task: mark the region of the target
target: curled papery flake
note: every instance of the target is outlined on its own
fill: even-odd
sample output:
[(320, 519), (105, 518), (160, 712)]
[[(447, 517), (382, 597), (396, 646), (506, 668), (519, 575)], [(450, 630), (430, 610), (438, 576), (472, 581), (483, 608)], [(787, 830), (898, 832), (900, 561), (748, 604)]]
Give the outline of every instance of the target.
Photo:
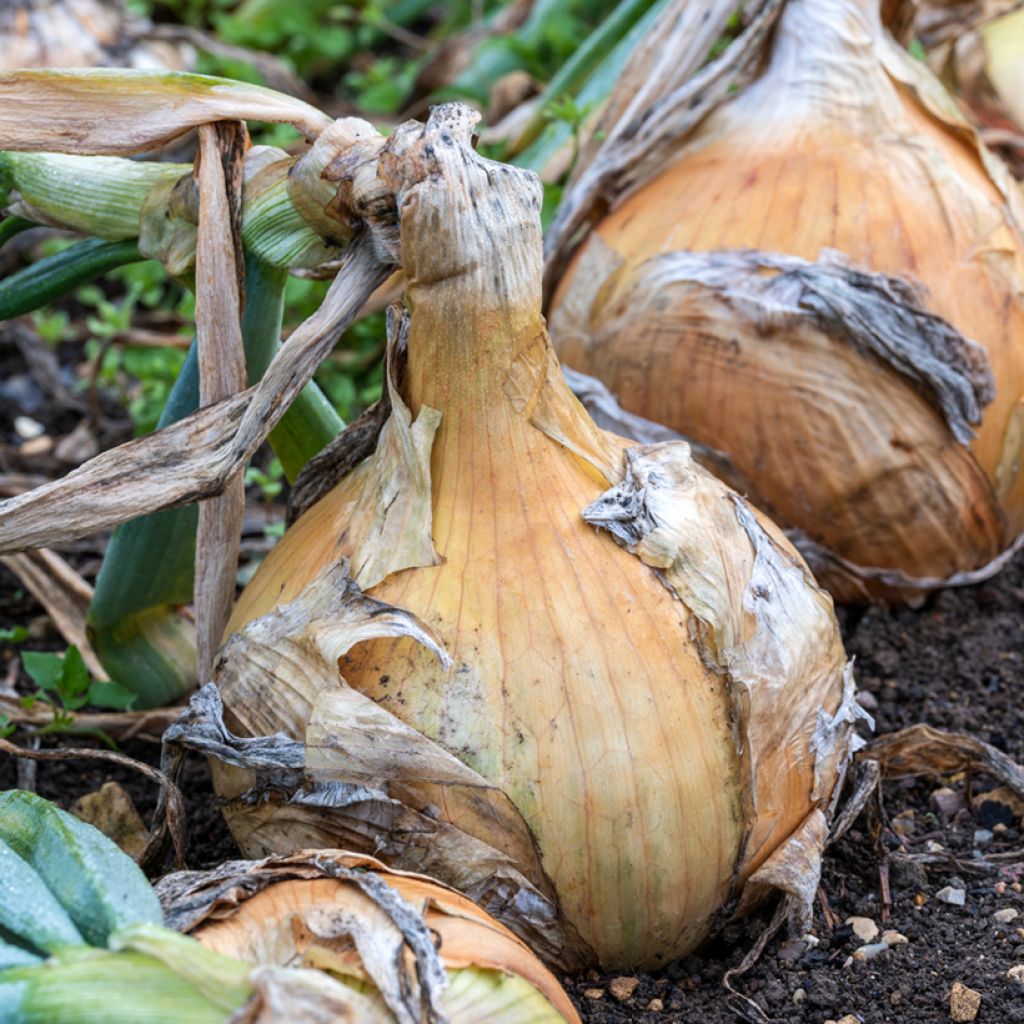
[(844, 685), (842, 702), (834, 715), (830, 715), (823, 709), (819, 708), (812, 745), (816, 755), (815, 799), (827, 799), (827, 791), (836, 772), (843, 776), (853, 754), (865, 746), (865, 740), (855, 733), (849, 735), (849, 728), (862, 721), (869, 730), (874, 730), (875, 723), (873, 718), (857, 701), (852, 658), (844, 670)]
[(653, 568), (694, 617), (691, 627), (706, 662), (727, 680), (733, 708), (736, 747), (745, 780), (747, 837), (737, 870), (741, 881), (790, 839), (812, 811), (819, 811), (830, 799), (848, 757), (853, 719), (843, 695), (852, 691), (852, 675), (845, 675), (845, 658), (829, 596), (816, 586), (803, 562), (774, 527), (693, 460), (690, 447), (681, 441), (627, 449), (625, 478), (582, 512), (585, 520), (610, 532), (617, 541)]
[(321, 971), (270, 966), (255, 967), (250, 976), (255, 992), (249, 1002), (229, 1019), (228, 1024), (279, 1024), (284, 1021), (301, 1021), (305, 1024), (332, 1024), (376, 1020), (380, 1018), (376, 999), (338, 981)]

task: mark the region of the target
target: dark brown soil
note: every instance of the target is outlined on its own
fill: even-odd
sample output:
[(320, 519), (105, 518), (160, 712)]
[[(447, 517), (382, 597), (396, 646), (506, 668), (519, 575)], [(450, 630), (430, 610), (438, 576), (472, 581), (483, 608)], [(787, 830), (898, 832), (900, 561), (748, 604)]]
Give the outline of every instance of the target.
[[(1024, 985), (1007, 978), (1008, 968), (1024, 962), (1024, 843), (1019, 820), (1002, 820), (989, 808), (972, 812), (969, 799), (993, 785), (990, 779), (958, 777), (885, 782), (882, 827), (875, 831), (868, 815), (828, 854), (814, 929), (818, 946), (775, 938), (759, 963), (735, 983), (772, 1021), (805, 1024), (844, 1020), (844, 1024), (934, 1024), (950, 1020), (950, 989), (958, 981), (981, 993), (980, 1024), (1024, 1023)], [(918, 610), (873, 608), (842, 612), (849, 653), (856, 656), (859, 682), (881, 733), (919, 722), (973, 734), (1024, 762), (1024, 554), (997, 579), (982, 586), (936, 595)], [(622, 1022), (716, 1024), (753, 1019), (745, 1005), (729, 997), (721, 985), (724, 970), (736, 965), (767, 922), (764, 916), (729, 927), (699, 952), (653, 975), (637, 973), (634, 994), (620, 1003), (612, 994), (613, 977), (594, 973), (565, 980), (587, 1024)], [(192, 759), (184, 781), (189, 813), (189, 857), (192, 866), (207, 867), (237, 853), (218, 812), (204, 763)], [(113, 776), (128, 788), (144, 815), (153, 809), (156, 790), (148, 783), (98, 764), (40, 764), (37, 789), (64, 806)], [(867, 963), (851, 959), (860, 942), (843, 922), (852, 915), (870, 917), (882, 929), (895, 929), (908, 939)], [(40, 610), (20, 594), (13, 578), (0, 569), (0, 627), (32, 619)], [(932, 793), (944, 783), (963, 796), (966, 806), (949, 817), (932, 808)], [(130, 755), (156, 763), (158, 746), (137, 740), (125, 747)], [(935, 896), (945, 886), (967, 889), (964, 907), (949, 906)], [(0, 758), (0, 788), (15, 785), (15, 768), (10, 759)], [(1009, 907), (1021, 912), (1015, 921), (999, 925), (992, 913)], [(888, 863), (890, 901), (882, 903), (882, 863)], [(909, 858), (930, 852), (936, 863), (925, 866)]]

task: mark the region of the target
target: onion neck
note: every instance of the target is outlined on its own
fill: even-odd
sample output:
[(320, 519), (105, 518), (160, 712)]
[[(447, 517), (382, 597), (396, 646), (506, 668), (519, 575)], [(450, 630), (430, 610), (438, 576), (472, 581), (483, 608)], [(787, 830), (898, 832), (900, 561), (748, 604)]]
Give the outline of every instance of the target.
[(452, 132), (432, 123), (426, 130), (423, 148), (430, 156), (429, 174), (398, 193), (402, 265), (407, 277), (407, 300), (411, 316), (404, 396), (415, 416), (423, 404), (439, 410), (443, 416), (439, 444), (458, 426), (489, 433), (493, 426), (507, 432), (510, 416), (505, 387), (510, 368), (528, 350), (547, 341), (541, 309), (542, 242), (540, 220), (541, 185), (534, 174), (481, 159)]
[(881, 22), (878, 0), (788, 0), (775, 31), (769, 63), (763, 75), (742, 94), (734, 107), (753, 123), (758, 134), (774, 135), (779, 132), (779, 121), (786, 121), (791, 128), (781, 134), (789, 135), (800, 119), (836, 121), (852, 132), (877, 129), (879, 111), (895, 112), (896, 94), (881, 65), (877, 51), (884, 31)]

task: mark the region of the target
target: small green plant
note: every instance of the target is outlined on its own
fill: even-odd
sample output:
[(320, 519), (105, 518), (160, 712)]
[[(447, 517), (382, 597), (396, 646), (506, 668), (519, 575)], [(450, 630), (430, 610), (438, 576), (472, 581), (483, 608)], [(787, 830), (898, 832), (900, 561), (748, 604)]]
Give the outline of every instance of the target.
[(73, 333), (69, 314), (63, 310), (47, 309), (32, 311), (31, 320), (36, 331), (46, 344), (53, 347), (68, 339)]
[(593, 109), (593, 103), (587, 103), (580, 105), (572, 95), (565, 93), (549, 102), (544, 110), (544, 116), (547, 121), (564, 123), (571, 129), (573, 141), (573, 152), (569, 170), (570, 174), (578, 159), (581, 142), (581, 135), (584, 124)]
[(284, 471), (282, 462), (275, 456), (269, 462), (265, 470), (255, 466), (251, 466), (245, 470), (245, 486), (257, 486), (264, 501), (270, 501), (279, 496), (283, 490), (284, 482)]
[[(73, 713), (88, 704), (115, 710), (129, 710), (137, 696), (117, 682), (92, 680), (78, 647), (72, 644), (64, 655), (50, 652), (22, 652), (23, 668), (39, 689), (34, 693), (20, 698), (21, 706), (28, 709), (43, 701), (52, 711), (51, 721), (37, 730), (36, 734), (75, 732), (87, 733), (95, 736), (111, 747), (115, 747), (113, 741), (100, 730), (76, 726)], [(10, 729), (4, 735), (10, 735), (14, 728), (8, 717), (4, 716), (0, 729)]]
[(0, 644), (20, 644), (29, 638), (30, 634), (27, 628), (20, 626), (0, 628)]

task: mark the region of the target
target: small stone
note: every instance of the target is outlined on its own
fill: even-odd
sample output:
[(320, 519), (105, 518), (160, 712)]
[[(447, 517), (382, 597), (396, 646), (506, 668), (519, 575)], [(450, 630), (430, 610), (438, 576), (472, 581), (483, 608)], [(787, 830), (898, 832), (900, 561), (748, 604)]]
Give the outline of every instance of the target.
[(945, 852), (945, 849), (943, 845), (933, 840), (929, 840), (925, 846), (926, 853), (936, 854)]
[(856, 697), (856, 701), (861, 707), (870, 712), (878, 711), (879, 703), (877, 697), (867, 690), (858, 690)]
[(932, 792), (930, 799), (931, 808), (944, 817), (951, 818), (961, 809), (966, 806), (966, 800), (964, 794), (947, 787), (942, 787)]
[(35, 420), (27, 416), (22, 415), (14, 418), (14, 429), (16, 434), (24, 440), (30, 440), (39, 437), (45, 433), (45, 427)]
[(1001, 881), (994, 884), (993, 888), (995, 895), (1000, 896), (1004, 895), (1006, 890), (1006, 883)]
[(891, 946), (904, 944), (908, 944), (909, 940), (905, 935), (895, 930), (890, 929), (882, 932), (881, 941), (887, 946)]
[(999, 924), (1008, 924), (1016, 920), (1019, 915), (1019, 911), (1014, 908), (1005, 908), (995, 911), (992, 915), (992, 919)]
[(976, 1019), (981, 1003), (981, 994), (958, 981), (953, 984), (950, 996), (950, 1019), (959, 1024), (968, 1024)]
[(639, 984), (639, 978), (620, 976), (613, 979), (608, 986), (610, 994), (619, 1002), (624, 1002), (631, 998)]
[(71, 809), (72, 814), (95, 827), (111, 839), (126, 853), (137, 861), (141, 859), (149, 840), (149, 834), (130, 796), (117, 782), (109, 781), (98, 790), (87, 794), (78, 799)]
[(1019, 882), (1015, 882), (1010, 886), (1015, 892), (1020, 893), (1024, 890), (1024, 885)]
[(662, 999), (658, 998), (652, 998), (648, 1004), (647, 1009), (654, 1012), (661, 1012), (664, 1008), (664, 1003)]
[(820, 939), (812, 933), (808, 932), (802, 936), (802, 941), (806, 943), (810, 949), (817, 948), (820, 944)]
[(888, 951), (889, 945), (883, 942), (863, 945), (853, 952), (853, 959), (862, 962), (869, 961)]
[(82, 420), (78, 426), (69, 434), (60, 439), (56, 444), (53, 455), (60, 461), (69, 465), (78, 465), (94, 456), (99, 451), (99, 445), (86, 420)]
[(794, 1005), (799, 1005), (804, 1002), (807, 996), (807, 991), (801, 987), (795, 990), (792, 995), (792, 1001)]
[(915, 906), (919, 908), (923, 906), (927, 903), (927, 897), (924, 893), (918, 892), (914, 897), (913, 901)]
[(854, 1014), (846, 1014), (836, 1024), (863, 1024), (862, 1019)]
[(586, 999), (593, 1000), (599, 1000), (603, 998), (605, 994), (604, 990), (599, 988), (590, 988), (585, 990), (583, 994)]
[(991, 842), (994, 837), (994, 833), (988, 829), (979, 829), (974, 831), (973, 836), (973, 845), (976, 847), (981, 847), (986, 845)]
[(966, 901), (966, 890), (950, 886), (946, 886), (936, 893), (936, 899), (949, 905), (963, 907)]
[(1006, 977), (1010, 980), (1024, 986), (1024, 964), (1020, 964), (1012, 967), (1007, 971)]
[(846, 919), (845, 924), (851, 927), (854, 933), (864, 944), (871, 943), (878, 936), (879, 930), (878, 926), (871, 918), (854, 916)]
[(1024, 942), (1024, 928), (1018, 928), (1015, 930), (1018, 937)]
[(777, 956), (782, 960), (794, 962), (800, 959), (808, 949), (808, 945), (805, 941), (798, 939), (787, 939), (780, 945)]
[(911, 809), (907, 809), (892, 819), (892, 826), (894, 831), (901, 836), (905, 837), (913, 833), (915, 826), (915, 812)]
[(1016, 820), (1024, 816), (1024, 801), (1007, 787), (999, 787), (993, 790), (976, 795), (971, 802), (972, 809), (978, 822), (983, 828), (990, 829), (996, 824), (1001, 823), (1011, 827)]
[(25, 441), (18, 450), (20, 455), (32, 457), (46, 454), (50, 452), (54, 446), (53, 438), (45, 434)]

